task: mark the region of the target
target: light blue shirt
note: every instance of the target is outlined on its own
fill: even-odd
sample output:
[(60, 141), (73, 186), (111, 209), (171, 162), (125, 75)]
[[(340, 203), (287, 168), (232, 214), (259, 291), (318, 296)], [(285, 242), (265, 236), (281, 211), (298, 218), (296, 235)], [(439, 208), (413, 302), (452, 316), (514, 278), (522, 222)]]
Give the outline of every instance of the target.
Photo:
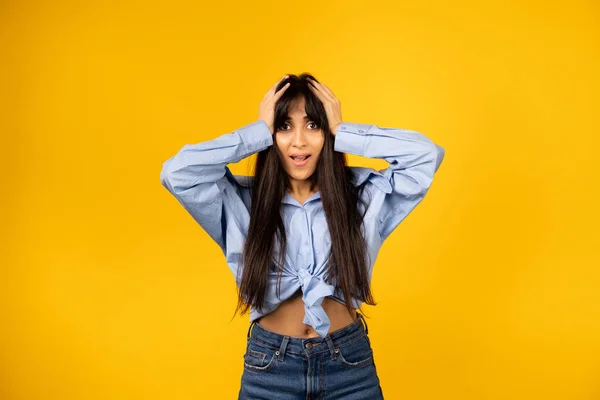
[[(212, 140), (184, 145), (175, 155), (164, 162), (160, 176), (163, 185), (222, 249), (231, 272), (237, 277), (238, 261), (242, 252), (249, 225), (251, 196), (249, 189), (253, 177), (233, 175), (227, 166), (273, 145), (273, 135), (264, 121), (257, 120), (231, 133), (224, 134)], [(422, 134), (411, 130), (379, 127), (374, 125), (344, 122), (336, 130), (334, 150), (370, 158), (383, 158), (389, 163), (388, 168), (381, 170), (352, 166), (353, 184), (362, 188), (361, 195), (370, 202), (362, 227), (369, 257), (368, 275), (371, 280), (373, 266), (382, 243), (408, 214), (421, 202), (430, 187), (434, 176), (444, 157), (444, 149)], [(262, 313), (251, 307), (250, 322), (268, 313), (301, 288), (305, 307), (304, 323), (311, 325), (322, 339), (329, 333), (330, 321), (322, 306), (323, 297), (331, 297), (344, 305), (345, 301), (342, 291), (323, 280), (331, 242), (319, 191), (302, 204), (289, 194), (283, 196), (281, 212), (287, 235), (287, 248), (281, 283), (281, 298), (276, 297), (277, 274), (273, 264), (271, 268), (265, 306)], [(352, 297), (352, 307), (359, 308), (362, 302)], [(279, 258), (277, 242), (273, 252), (274, 261)]]

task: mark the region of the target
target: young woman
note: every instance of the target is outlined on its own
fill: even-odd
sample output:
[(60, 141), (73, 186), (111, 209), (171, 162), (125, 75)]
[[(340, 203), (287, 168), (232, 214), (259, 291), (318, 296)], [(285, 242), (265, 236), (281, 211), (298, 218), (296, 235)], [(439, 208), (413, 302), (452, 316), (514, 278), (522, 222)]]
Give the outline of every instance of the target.
[[(342, 121), (340, 102), (329, 88), (309, 74), (285, 76), (266, 93), (259, 107), (258, 120), (213, 140), (187, 145), (162, 165), (161, 182), (221, 248), (238, 286), (238, 309), (243, 314), (251, 310), (239, 399), (319, 399), (383, 399), (365, 319), (357, 310), (363, 302), (375, 305), (370, 289), (372, 269), (382, 243), (398, 225), (423, 199), (444, 156), (444, 149), (419, 132)], [(345, 153), (385, 159), (390, 166), (380, 171), (368, 168), (346, 166)], [(233, 176), (227, 165), (258, 152), (254, 176)]]

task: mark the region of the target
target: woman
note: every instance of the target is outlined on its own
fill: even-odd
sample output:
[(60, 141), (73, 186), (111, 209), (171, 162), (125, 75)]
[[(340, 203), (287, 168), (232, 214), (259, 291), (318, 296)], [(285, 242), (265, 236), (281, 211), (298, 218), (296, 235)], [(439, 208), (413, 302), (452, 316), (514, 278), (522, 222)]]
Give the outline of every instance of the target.
[[(329, 88), (309, 74), (285, 76), (266, 93), (259, 107), (258, 120), (235, 131), (204, 142), (188, 144), (162, 165), (161, 182), (219, 245), (236, 280), (238, 291), (237, 309), (242, 315), (251, 310), (239, 399), (383, 399), (376, 370), (366, 322), (356, 310), (364, 302), (375, 305), (370, 289), (372, 268), (381, 245), (394, 229), (423, 199), (444, 156), (444, 150), (419, 132), (342, 121), (340, 102)], [(383, 170), (347, 166), (345, 153), (385, 159), (390, 166)], [(254, 177), (232, 175), (227, 165), (257, 153)]]

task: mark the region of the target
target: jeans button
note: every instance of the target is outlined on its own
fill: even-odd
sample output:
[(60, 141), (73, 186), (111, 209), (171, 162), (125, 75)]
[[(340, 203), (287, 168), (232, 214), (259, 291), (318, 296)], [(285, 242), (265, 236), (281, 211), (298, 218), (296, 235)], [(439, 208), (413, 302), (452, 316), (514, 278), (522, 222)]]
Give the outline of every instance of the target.
[(305, 346), (307, 349), (311, 349), (313, 346), (313, 344), (311, 343), (306, 343)]

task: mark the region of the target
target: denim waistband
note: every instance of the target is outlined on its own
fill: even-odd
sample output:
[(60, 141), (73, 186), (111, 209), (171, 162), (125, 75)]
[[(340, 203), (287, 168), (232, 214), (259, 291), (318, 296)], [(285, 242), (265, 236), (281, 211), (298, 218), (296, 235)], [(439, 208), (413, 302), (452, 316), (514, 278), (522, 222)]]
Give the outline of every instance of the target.
[(248, 340), (251, 338), (266, 346), (270, 347), (277, 351), (276, 354), (281, 360), (286, 352), (291, 353), (310, 355), (326, 351), (330, 351), (334, 359), (337, 352), (335, 349), (344, 344), (358, 339), (363, 336), (368, 334), (368, 327), (363, 315), (356, 311), (357, 319), (344, 327), (329, 333), (324, 337), (301, 338), (284, 335), (273, 332), (263, 327), (254, 321), (250, 324), (247, 335)]

